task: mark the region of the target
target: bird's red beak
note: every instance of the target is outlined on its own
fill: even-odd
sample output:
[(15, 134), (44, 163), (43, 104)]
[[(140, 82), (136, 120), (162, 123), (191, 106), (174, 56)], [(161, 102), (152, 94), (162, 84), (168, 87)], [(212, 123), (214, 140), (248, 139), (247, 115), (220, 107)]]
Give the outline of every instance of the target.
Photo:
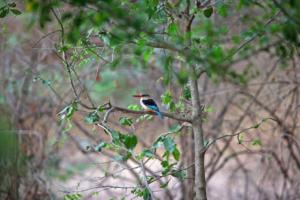
[(141, 98), (143, 96), (141, 95), (133, 95), (134, 98)]

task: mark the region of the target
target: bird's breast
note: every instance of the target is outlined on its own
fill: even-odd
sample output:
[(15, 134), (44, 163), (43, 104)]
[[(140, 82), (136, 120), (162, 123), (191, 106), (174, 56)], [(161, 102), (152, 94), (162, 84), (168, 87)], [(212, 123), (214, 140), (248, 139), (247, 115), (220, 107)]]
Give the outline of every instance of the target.
[(145, 105), (143, 101), (145, 99), (141, 98), (140, 101), (140, 103), (143, 108), (143, 109), (148, 110), (150, 109)]

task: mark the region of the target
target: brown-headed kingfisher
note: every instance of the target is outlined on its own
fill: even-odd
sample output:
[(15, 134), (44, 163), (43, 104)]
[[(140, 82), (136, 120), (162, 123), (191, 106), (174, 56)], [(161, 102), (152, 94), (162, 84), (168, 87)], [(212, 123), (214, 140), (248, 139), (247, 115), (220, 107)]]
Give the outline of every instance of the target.
[(133, 95), (133, 97), (138, 98), (140, 99), (140, 103), (142, 107), (146, 110), (150, 110), (155, 112), (162, 120), (163, 118), (163, 116), (154, 100), (149, 96), (151, 95), (145, 94), (136, 94), (138, 95)]

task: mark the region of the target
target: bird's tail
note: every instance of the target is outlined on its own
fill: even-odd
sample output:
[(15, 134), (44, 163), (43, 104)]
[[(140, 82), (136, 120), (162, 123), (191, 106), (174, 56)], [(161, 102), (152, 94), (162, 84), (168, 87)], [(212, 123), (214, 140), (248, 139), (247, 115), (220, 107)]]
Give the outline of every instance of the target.
[(160, 111), (156, 111), (156, 113), (160, 119), (163, 119), (163, 116), (161, 112)]

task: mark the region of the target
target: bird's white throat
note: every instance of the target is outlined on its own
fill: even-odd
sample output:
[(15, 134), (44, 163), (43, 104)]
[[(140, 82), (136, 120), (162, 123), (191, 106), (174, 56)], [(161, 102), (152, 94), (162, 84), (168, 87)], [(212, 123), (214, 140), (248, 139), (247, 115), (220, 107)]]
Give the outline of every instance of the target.
[(143, 109), (148, 110), (150, 109), (143, 103), (143, 100), (146, 100), (151, 98), (143, 97), (140, 99), (140, 103), (143, 108)]

